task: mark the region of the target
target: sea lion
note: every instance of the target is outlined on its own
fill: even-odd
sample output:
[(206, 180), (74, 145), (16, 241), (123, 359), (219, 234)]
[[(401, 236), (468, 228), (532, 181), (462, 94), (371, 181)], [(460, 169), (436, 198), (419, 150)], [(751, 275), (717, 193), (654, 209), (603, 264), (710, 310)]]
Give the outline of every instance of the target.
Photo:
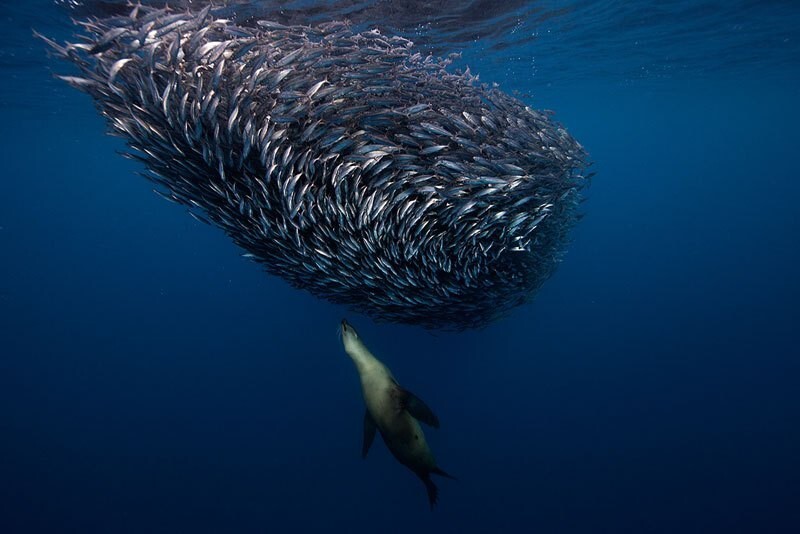
[(369, 351), (360, 339), (356, 330), (343, 319), (341, 325), (342, 340), (345, 350), (355, 364), (361, 381), (363, 397), (366, 405), (362, 450), (362, 457), (365, 458), (378, 430), (387, 446), (395, 458), (418, 476), (425, 485), (431, 509), (438, 501), (438, 489), (430, 477), (431, 473), (450, 478), (455, 478), (438, 467), (418, 421), (425, 423), (434, 428), (439, 428), (439, 420), (427, 405), (413, 394), (399, 385), (388, 368)]

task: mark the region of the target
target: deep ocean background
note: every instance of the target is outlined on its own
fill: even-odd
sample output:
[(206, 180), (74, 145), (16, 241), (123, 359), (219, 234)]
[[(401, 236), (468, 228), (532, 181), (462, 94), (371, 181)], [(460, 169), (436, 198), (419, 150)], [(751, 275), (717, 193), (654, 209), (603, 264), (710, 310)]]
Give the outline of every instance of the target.
[[(700, 48), (676, 22), (643, 16), (635, 32), (624, 33), (628, 18), (575, 1), (571, 18), (620, 31), (578, 36), (568, 23), (551, 29), (559, 35), (544, 44), (558, 56), (530, 63), (542, 53), (538, 39), (495, 50), (482, 40), (452, 43), (472, 69), (538, 108), (548, 108), (590, 152), (597, 172), (564, 262), (532, 303), (485, 329), (454, 334), (375, 322), (306, 294), (263, 272), (222, 234), (156, 196), (134, 162), (119, 157), (121, 139), (109, 137), (89, 98), (52, 79), (52, 72), (66, 72), (31, 36), (31, 27), (64, 40), (70, 33), (68, 8), (42, 1), (23, 6), (1, 1), (0, 111), (0, 532), (728, 532), (800, 532), (800, 363), (798, 314), (800, 91), (800, 8), (791, 2), (736, 3), (718, 26), (743, 25), (726, 47)], [(341, 347), (336, 326), (345, 316), (402, 383), (430, 405), (442, 421), (441, 429), (425, 431), (441, 466), (460, 480), (439, 479), (440, 505), (431, 513), (420, 481), (395, 462), (379, 439), (365, 462), (360, 457), (363, 406), (356, 371)], [(641, 71), (636, 36), (657, 35), (650, 54), (670, 68)], [(715, 28), (714, 2), (708, 3), (704, 28)], [(770, 38), (750, 41), (752, 27)], [(657, 4), (637, 1), (641, 14)], [(584, 46), (571, 49), (573, 35)]]

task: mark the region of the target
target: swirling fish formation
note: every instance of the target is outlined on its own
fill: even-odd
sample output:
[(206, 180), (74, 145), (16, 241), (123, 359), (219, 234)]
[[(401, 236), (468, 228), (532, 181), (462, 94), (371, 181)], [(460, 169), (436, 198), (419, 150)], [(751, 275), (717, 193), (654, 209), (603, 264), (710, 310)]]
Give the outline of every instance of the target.
[(355, 32), (343, 21), (310, 26), (285, 26), (268, 20), (244, 24), (216, 17), (208, 7), (198, 12), (173, 12), (136, 6), (129, 15), (85, 22), (78, 42), (61, 44), (46, 40), (56, 54), (77, 65), (81, 75), (61, 78), (92, 96), (114, 133), (124, 138), (163, 197), (188, 207), (195, 216), (221, 228), (252, 258), (293, 285), (380, 319), (446, 329), (481, 327), (531, 297), (552, 272), (563, 252), (568, 232), (576, 220), (587, 157), (581, 146), (545, 113), (538, 112), (466, 72), (449, 72), (450, 60), (420, 55), (408, 40), (374, 31)]

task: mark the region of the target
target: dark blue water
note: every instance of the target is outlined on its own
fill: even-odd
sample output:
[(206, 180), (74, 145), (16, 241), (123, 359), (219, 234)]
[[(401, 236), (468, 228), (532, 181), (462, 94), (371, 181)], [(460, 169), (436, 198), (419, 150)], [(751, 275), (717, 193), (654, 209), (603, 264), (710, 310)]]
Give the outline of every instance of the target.
[[(597, 173), (565, 261), (533, 302), (484, 330), (444, 335), (373, 321), (293, 289), (244, 259), (226, 237), (153, 194), (138, 165), (117, 155), (122, 140), (109, 137), (89, 98), (52, 80), (51, 71), (64, 72), (31, 37), (31, 27), (63, 39), (69, 34), (69, 9), (46, 2), (23, 7), (1, 3), (0, 84), (0, 532), (799, 532), (800, 523), (800, 360), (797, 347), (800, 174), (797, 167), (800, 11), (793, 2), (509, 3), (512, 7), (474, 23), (475, 40), (463, 39), (452, 30), (480, 17), (433, 21), (396, 19), (397, 31), (419, 32), (425, 46), (461, 51), (473, 71), (556, 115), (591, 153)], [(356, 372), (337, 339), (337, 323), (345, 315), (403, 384), (431, 405), (443, 425), (426, 433), (441, 466), (460, 480), (440, 480), (440, 505), (431, 513), (421, 484), (377, 440), (366, 462), (360, 456), (363, 405)], [(541, 37), (518, 39), (513, 32), (538, 30)]]

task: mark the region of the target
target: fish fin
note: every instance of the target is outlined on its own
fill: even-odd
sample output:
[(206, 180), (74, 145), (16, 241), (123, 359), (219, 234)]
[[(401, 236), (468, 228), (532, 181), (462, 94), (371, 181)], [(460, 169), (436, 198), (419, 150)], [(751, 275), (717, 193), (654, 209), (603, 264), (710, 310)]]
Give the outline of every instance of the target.
[(415, 395), (409, 391), (397, 385), (398, 397), (400, 407), (408, 412), (414, 418), (434, 428), (440, 428), (439, 419), (425, 403)]
[(363, 427), (362, 458), (366, 458), (368, 452), (374, 440), (376, 429), (376, 425), (374, 420), (367, 409), (364, 414)]
[(427, 493), (428, 499), (432, 511), (433, 510), (438, 501), (438, 489), (432, 480), (429, 473), (425, 473), (424, 475), (418, 475), (419, 477), (425, 485)]
[(448, 478), (452, 480), (458, 480), (457, 478), (444, 471), (438, 467), (434, 467), (430, 472), (446, 478)]

